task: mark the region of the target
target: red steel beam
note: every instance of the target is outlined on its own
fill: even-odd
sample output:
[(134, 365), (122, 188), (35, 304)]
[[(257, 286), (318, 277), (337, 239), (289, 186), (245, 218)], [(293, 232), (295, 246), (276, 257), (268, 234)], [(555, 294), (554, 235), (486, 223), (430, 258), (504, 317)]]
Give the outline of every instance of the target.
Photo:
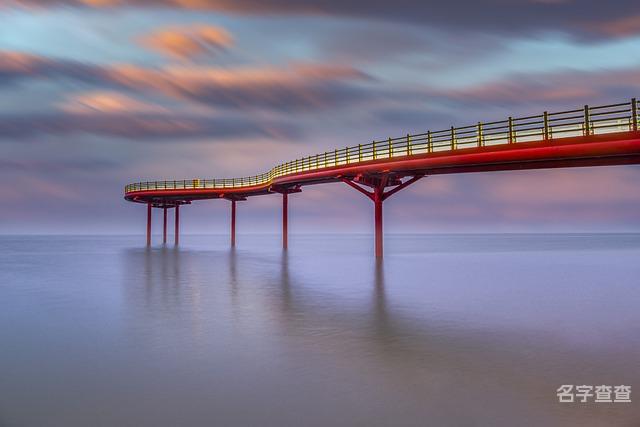
[(359, 185), (353, 182), (352, 180), (344, 178), (341, 178), (341, 182), (342, 181), (356, 190), (360, 192), (372, 200), (374, 200), (374, 193), (371, 192), (366, 190)]
[(385, 192), (383, 195), (383, 200), (385, 200), (397, 192), (407, 187), (412, 184), (421, 179), (424, 175), (415, 175), (413, 177), (390, 190)]

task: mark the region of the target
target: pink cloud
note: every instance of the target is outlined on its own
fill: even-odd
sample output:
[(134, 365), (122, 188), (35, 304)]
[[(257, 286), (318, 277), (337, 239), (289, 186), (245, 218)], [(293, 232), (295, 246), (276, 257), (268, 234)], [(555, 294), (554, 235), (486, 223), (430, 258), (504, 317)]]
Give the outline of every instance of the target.
[(311, 108), (322, 108), (339, 103), (355, 96), (352, 91), (340, 85), (349, 82), (368, 80), (369, 76), (358, 70), (347, 66), (316, 64), (292, 64), (286, 67), (248, 67), (226, 68), (191, 66), (170, 66), (154, 69), (126, 65), (111, 67), (105, 71), (109, 80), (131, 89), (151, 91), (203, 103), (239, 108), (265, 107), (276, 109)]
[(123, 94), (115, 92), (103, 91), (97, 91), (73, 95), (60, 104), (61, 110), (71, 113), (85, 114), (89, 113), (93, 114), (97, 113), (112, 114), (139, 113), (143, 113), (166, 114), (170, 112), (167, 109), (160, 106), (144, 102)]
[(192, 25), (187, 27), (174, 27), (158, 30), (141, 38), (140, 41), (143, 45), (172, 57), (182, 59), (189, 59), (207, 54), (216, 53), (227, 49), (233, 45), (233, 39), (230, 33), (223, 28), (206, 25)]
[(636, 71), (618, 71), (590, 73), (571, 70), (563, 72), (529, 75), (516, 75), (506, 79), (468, 87), (463, 89), (441, 93), (445, 96), (460, 99), (466, 99), (481, 100), (485, 102), (554, 102), (559, 101), (574, 102), (578, 100), (598, 97), (604, 91), (613, 87), (632, 86), (640, 84), (640, 78)]
[(610, 21), (605, 21), (601, 23), (587, 25), (588, 28), (595, 32), (606, 35), (616, 37), (621, 37), (632, 36), (640, 34), (640, 15), (633, 15)]
[(204, 105), (228, 108), (284, 110), (319, 109), (347, 104), (370, 97), (369, 93), (356, 84), (372, 80), (367, 74), (353, 67), (332, 64), (314, 63), (294, 63), (283, 66), (247, 66), (226, 68), (188, 64), (172, 65), (154, 68), (126, 64), (120, 65), (102, 66), (72, 61), (58, 60), (39, 56), (0, 51), (0, 77), (5, 77), (6, 81), (28, 79), (62, 78), (84, 83), (92, 83), (99, 86), (166, 95)]
[(640, 188), (636, 185), (637, 174), (633, 169), (621, 167), (609, 167), (605, 168), (564, 169), (537, 171), (497, 175), (493, 176), (491, 186), (487, 186), (487, 195), (496, 202), (526, 206), (555, 205), (567, 206), (572, 205), (592, 204), (596, 201), (609, 204), (622, 203), (635, 203), (640, 202)]

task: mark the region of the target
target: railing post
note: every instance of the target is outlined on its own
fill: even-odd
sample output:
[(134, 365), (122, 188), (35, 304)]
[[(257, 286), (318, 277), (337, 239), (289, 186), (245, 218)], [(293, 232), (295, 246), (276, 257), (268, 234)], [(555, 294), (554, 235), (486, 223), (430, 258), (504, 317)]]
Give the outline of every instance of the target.
[(543, 127), (544, 125), (543, 132), (543, 136), (544, 140), (549, 140), (549, 126), (548, 113), (546, 110), (543, 114)]
[(588, 105), (584, 105), (584, 135), (588, 137), (591, 133), (590, 120), (589, 113), (589, 109)]
[(391, 137), (389, 137), (388, 140), (388, 157), (391, 158), (393, 150), (392, 141)]
[(637, 132), (638, 128), (638, 121), (637, 106), (637, 102), (636, 98), (632, 98), (631, 103), (632, 123), (632, 130)]
[(482, 147), (483, 145), (483, 127), (481, 122), (478, 122), (477, 129), (478, 147)]
[(432, 141), (431, 130), (427, 131), (427, 149), (428, 153), (431, 153), (432, 151)]
[(510, 116), (508, 119), (508, 133), (509, 131), (508, 139), (508, 143), (511, 144), (515, 142), (514, 128), (513, 125), (513, 118)]
[(335, 149), (335, 153), (334, 166), (337, 166), (338, 164), (338, 151), (339, 150)]
[(451, 133), (450, 138), (451, 136), (451, 149), (454, 150), (456, 149), (455, 140), (455, 129), (452, 125), (451, 127)]
[(374, 140), (373, 139), (372, 146), (373, 160), (377, 159), (376, 158), (376, 141)]
[(358, 161), (361, 162), (362, 160), (362, 145), (360, 144), (358, 144)]
[(407, 134), (407, 142), (406, 140), (407, 147), (406, 151), (408, 156), (412, 155), (411, 144), (410, 138), (410, 134)]

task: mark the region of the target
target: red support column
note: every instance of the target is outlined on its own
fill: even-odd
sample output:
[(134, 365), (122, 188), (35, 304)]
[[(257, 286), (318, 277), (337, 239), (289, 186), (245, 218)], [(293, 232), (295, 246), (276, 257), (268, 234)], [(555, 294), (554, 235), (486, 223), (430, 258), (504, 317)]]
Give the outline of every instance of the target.
[(152, 207), (151, 203), (147, 203), (147, 219), (146, 238), (146, 242), (147, 246), (151, 246), (151, 228), (152, 214), (151, 209), (152, 211)]
[(165, 244), (166, 246), (167, 240), (167, 209), (165, 206), (163, 209), (163, 244)]
[(236, 240), (236, 236), (235, 232), (236, 228), (236, 200), (232, 200), (231, 203), (231, 247), (235, 247)]
[(283, 249), (287, 251), (288, 245), (288, 195), (285, 191), (282, 195), (283, 197), (282, 224), (282, 237)]
[(175, 211), (175, 232), (174, 230), (175, 245), (178, 246), (179, 242), (179, 210), (180, 206), (176, 204)]
[(403, 182), (395, 180), (388, 186), (395, 187), (385, 192), (385, 189), (389, 183), (389, 175), (384, 175), (380, 177), (371, 177), (360, 180), (358, 182), (371, 187), (374, 191), (369, 191), (357, 184), (351, 178), (341, 178), (342, 181), (371, 199), (374, 203), (375, 240), (375, 254), (376, 258), (382, 258), (383, 254), (383, 202), (392, 195), (421, 179), (425, 175), (415, 175), (411, 178)]
[(373, 197), (374, 205), (375, 233), (375, 254), (376, 258), (381, 258), (383, 255), (383, 188), (376, 188), (374, 192), (374, 199)]

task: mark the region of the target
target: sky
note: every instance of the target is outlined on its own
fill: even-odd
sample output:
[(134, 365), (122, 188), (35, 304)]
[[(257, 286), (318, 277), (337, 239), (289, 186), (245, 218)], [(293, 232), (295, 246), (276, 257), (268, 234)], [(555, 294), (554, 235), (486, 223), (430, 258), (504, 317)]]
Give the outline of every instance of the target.
[[(523, 0), (382, 1), (342, 0), (0, 0), (0, 198), (0, 233), (144, 233), (145, 207), (123, 201), (123, 187), (131, 182), (161, 179), (226, 178), (255, 175), (286, 161), (324, 151), (393, 136), (577, 107), (622, 102), (640, 96), (640, 9), (635, 1)], [(386, 232), (640, 232), (640, 167), (634, 166), (605, 167), (429, 176), (385, 202)], [(308, 187), (290, 197), (290, 232), (372, 232), (372, 202), (342, 183)], [(238, 204), (238, 232), (278, 233), (281, 198), (261, 195)], [(225, 233), (229, 225), (229, 202), (222, 200), (196, 202), (180, 210), (185, 233)]]

